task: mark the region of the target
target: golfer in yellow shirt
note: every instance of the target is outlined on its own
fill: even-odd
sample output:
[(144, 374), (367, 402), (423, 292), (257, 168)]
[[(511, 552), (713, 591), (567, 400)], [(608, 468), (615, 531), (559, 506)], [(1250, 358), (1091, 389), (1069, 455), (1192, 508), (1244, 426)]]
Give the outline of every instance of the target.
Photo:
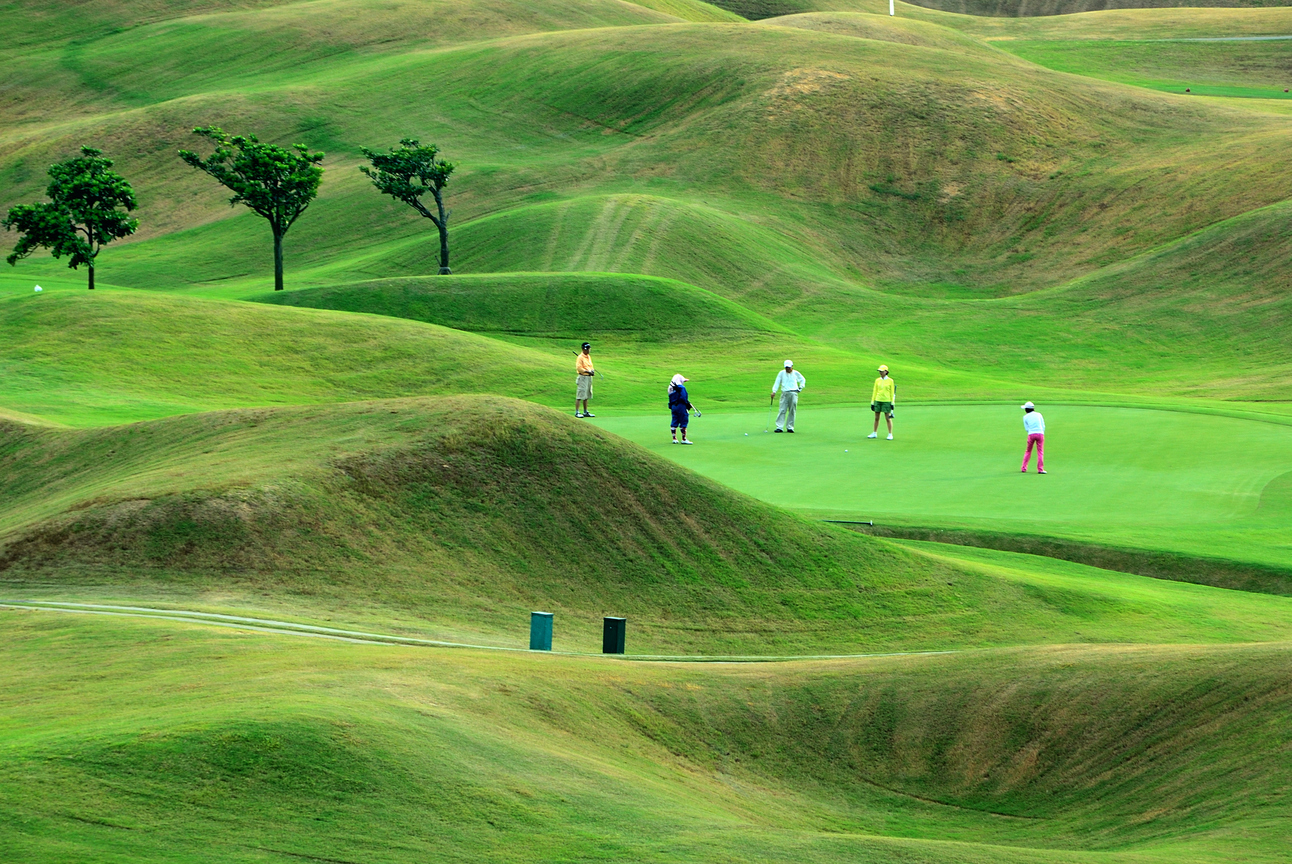
[(590, 353), (591, 344), (585, 341), (582, 345), (582, 353), (577, 356), (576, 363), (576, 417), (583, 418), (591, 418), (596, 416), (589, 410), (588, 403), (593, 394), (593, 379), (596, 373)]
[(888, 432), (887, 440), (893, 440), (893, 421), (896, 393), (895, 382), (888, 375), (889, 371), (887, 365), (879, 365), (878, 370), (881, 375), (875, 380), (872, 392), (871, 410), (875, 413), (874, 430), (868, 437), (872, 439), (877, 438), (878, 427), (881, 415), (886, 415)]

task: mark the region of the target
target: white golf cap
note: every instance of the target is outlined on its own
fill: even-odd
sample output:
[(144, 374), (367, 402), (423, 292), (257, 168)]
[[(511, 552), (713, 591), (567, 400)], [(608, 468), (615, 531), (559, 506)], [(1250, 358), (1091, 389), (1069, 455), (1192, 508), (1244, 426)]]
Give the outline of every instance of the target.
[(792, 361), (787, 359), (784, 363), (784, 366), (791, 368), (793, 367), (793, 363)]
[(671, 381), (674, 385), (678, 385), (689, 380), (679, 373), (674, 375)]
[(1031, 408), (1035, 408), (1034, 402), (1027, 401), (1020, 407), (1025, 410)]

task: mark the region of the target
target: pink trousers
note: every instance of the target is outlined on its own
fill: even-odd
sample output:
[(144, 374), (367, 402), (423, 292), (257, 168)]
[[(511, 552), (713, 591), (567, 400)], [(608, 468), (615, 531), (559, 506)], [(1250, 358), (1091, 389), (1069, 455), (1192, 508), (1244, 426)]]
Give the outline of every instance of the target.
[(1024, 458), (1022, 464), (1022, 472), (1026, 473), (1028, 464), (1034, 446), (1035, 447), (1037, 458), (1037, 471), (1044, 471), (1044, 433), (1032, 433), (1027, 435), (1027, 443)]

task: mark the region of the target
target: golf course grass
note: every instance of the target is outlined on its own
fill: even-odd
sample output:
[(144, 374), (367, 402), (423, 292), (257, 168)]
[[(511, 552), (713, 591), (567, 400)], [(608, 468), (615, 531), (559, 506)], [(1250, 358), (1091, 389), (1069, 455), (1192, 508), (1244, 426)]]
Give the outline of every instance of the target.
[[(29, 611), (4, 611), (2, 823), (10, 860), (279, 860), (302, 855), (333, 860), (551, 861), (615, 857), (661, 861), (1133, 862), (1151, 860), (1224, 861), (1239, 843), (1248, 861), (1282, 861), (1286, 758), (1280, 727), (1287, 708), (1287, 651), (1270, 647), (1098, 647), (748, 665), (656, 664), (342, 644)], [(1272, 756), (1253, 764), (1249, 751), (1259, 746)]]
[[(876, 521), (881, 524), (970, 528), (1090, 541), (1118, 546), (1248, 562), (1292, 571), (1292, 496), (1292, 425), (1176, 411), (1045, 404), (1047, 476), (1019, 475), (1024, 439), (1018, 405), (915, 405), (898, 409), (894, 441), (866, 439), (875, 417), (866, 407), (810, 409), (808, 390), (801, 401), (796, 436), (764, 432), (770, 412), (710, 413), (692, 423), (691, 434), (700, 444), (684, 449), (670, 446), (665, 415), (597, 420), (600, 426), (642, 444), (720, 482), (777, 505), (822, 518)], [(701, 384), (691, 389), (698, 403)]]
[[(1088, 9), (1088, 0), (929, 0), (927, 7), (873, 0), (116, 0), (91, 4), (22, 0), (6, 7), (0, 66), (0, 210), (43, 199), (47, 167), (87, 146), (101, 148), (138, 193), (139, 232), (100, 253), (92, 293), (82, 271), (38, 253), (0, 271), (0, 859), (18, 862), (874, 862), (878, 864), (1218, 864), (1288, 861), (1292, 621), (1292, 101), (1292, 7)], [(284, 239), (287, 291), (273, 292), (269, 227), (177, 155), (204, 125), (326, 152), (321, 191)], [(415, 136), (456, 165), (446, 192), (452, 275), (439, 276), (439, 236), (428, 220), (371, 187), (364, 155)], [(768, 389), (786, 357), (807, 377), (794, 435), (773, 433)], [(899, 384), (894, 440), (871, 439), (870, 385), (883, 362)], [(1021, 474), (1023, 400), (1045, 413), (1047, 475)], [(689, 377), (692, 447), (670, 444), (666, 386), (676, 372)], [(590, 419), (574, 414), (574, 352), (588, 339), (597, 368)], [(531, 612), (554, 613), (553, 653), (528, 651)], [(626, 656), (601, 655), (604, 616), (627, 618)]]

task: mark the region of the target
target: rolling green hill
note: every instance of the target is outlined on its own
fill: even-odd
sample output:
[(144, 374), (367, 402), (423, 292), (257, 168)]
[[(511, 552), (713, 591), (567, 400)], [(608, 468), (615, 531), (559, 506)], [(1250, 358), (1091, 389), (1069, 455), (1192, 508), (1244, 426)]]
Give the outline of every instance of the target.
[[(1228, 400), (1287, 399), (1292, 348), (1282, 336), (1292, 295), (1283, 262), (1288, 256), (1290, 207), (1282, 203), (1218, 223), (1183, 239), (1095, 272), (1066, 285), (1013, 298), (962, 304), (935, 298), (891, 301), (863, 338), (865, 343), (936, 360), (939, 365), (978, 369), (998, 378), (1078, 388), (1089, 384), (1088, 369), (1118, 369), (1116, 384), (1098, 389), (1158, 395), (1170, 393)], [(834, 331), (846, 339), (846, 326)]]
[(3, 404), (17, 411), (74, 426), (95, 426), (218, 408), (345, 401), (421, 393), (493, 392), (532, 397), (565, 389), (568, 365), (533, 351), (446, 328), (379, 317), (357, 318), (321, 310), (277, 309), (261, 305), (172, 297), (142, 292), (62, 290), (0, 298), (0, 340)]
[(346, 861), (536, 861), (593, 859), (608, 854), (637, 861), (862, 861), (933, 864), (1201, 861), (1285, 861), (1288, 655), (1285, 646), (1056, 648), (1034, 653), (1006, 650), (947, 656), (841, 660), (786, 664), (639, 664), (463, 651), (448, 653), (217, 633), (165, 623), (4, 611), (0, 699), (5, 715), (0, 791), (7, 856), (13, 861), (285, 861), (304, 857)]
[[(1063, 16), (1093, 12), (1194, 7), (1215, 7), (1243, 9), (1269, 7), (1282, 7), (1286, 4), (1264, 0), (1191, 0), (1187, 3), (1176, 0), (925, 0), (919, 4), (897, 3), (902, 15), (919, 14), (922, 8), (965, 16), (1002, 18)], [(882, 0), (718, 0), (717, 5), (752, 20), (759, 20), (808, 12), (859, 11), (887, 14), (887, 4)]]
[(1187, 7), (1255, 8), (1285, 6), (1286, 4), (1272, 0), (1180, 0), (1038, 0), (955, 0), (925, 0), (921, 5), (949, 12), (980, 16), (999, 16), (1010, 17), (1066, 15), (1096, 11), (1124, 9), (1153, 9)]
[[(20, 0), (5, 7), (0, 69), (0, 208), (40, 197), (48, 165), (86, 144), (102, 147), (139, 191), (141, 232), (102, 253), (96, 292), (60, 263), (36, 256), (0, 273), (0, 857), (19, 862), (751, 862), (929, 864), (1130, 864), (1288, 861), (1288, 646), (1292, 644), (1292, 353), (1288, 343), (1292, 104), (1281, 94), (1292, 8), (1127, 9), (1074, 14), (1087, 0), (929, 0), (944, 9), (862, 0), (116, 0), (92, 4)], [(321, 195), (287, 237), (288, 291), (270, 294), (268, 229), (175, 155), (207, 123), (328, 152)], [(376, 193), (358, 170), (363, 152), (411, 135), (437, 143), (458, 167), (449, 188), (453, 276), (438, 277), (428, 221)], [(786, 356), (809, 378), (795, 435), (772, 435), (768, 387)], [(1040, 401), (1048, 419), (1047, 477), (1018, 474), (1020, 400)], [(896, 440), (869, 440), (868, 384), (884, 361), (901, 384)], [(694, 447), (669, 445), (663, 386), (676, 371), (691, 378)], [(595, 342), (597, 420), (572, 419), (572, 349)], [(555, 654), (525, 653), (529, 612), (555, 612)], [(628, 658), (597, 655), (604, 615), (628, 617)], [(818, 520), (871, 520), (889, 540)], [(475, 647), (410, 647), (420, 639)]]
[(527, 335), (551, 338), (578, 339), (595, 334), (612, 334), (654, 341), (702, 338), (706, 336), (788, 332), (734, 303), (684, 283), (650, 277), (578, 273), (543, 273), (469, 276), (450, 279), (431, 277), (384, 280), (264, 295), (265, 303), (382, 315), (422, 321), (472, 332)]
[[(256, 128), (270, 138), (301, 138), (332, 153), (332, 171), (319, 204), (287, 240), (292, 268), (325, 268), (327, 282), (425, 272), (417, 221), (376, 196), (354, 169), (358, 146), (387, 144), (412, 128), (429, 129), (452, 156), (469, 166), (454, 193), (466, 271), (541, 269), (545, 257), (565, 258), (555, 269), (611, 269), (604, 260), (710, 288), (719, 280), (730, 297), (745, 292), (750, 274), (705, 255), (727, 245), (678, 235), (666, 218), (615, 239), (603, 200), (554, 205), (574, 194), (644, 191), (699, 218), (699, 227), (736, 235), (778, 235), (769, 259), (811, 259), (809, 272), (773, 276), (777, 293), (813, 290), (815, 281), (958, 286), (987, 296), (1055, 284), (1287, 196), (1283, 120), (1191, 101), (1188, 105), (1066, 76), (1042, 74), (998, 51), (952, 51), (792, 28), (721, 24), (607, 28), (547, 33), (435, 50), (386, 53), (347, 48), (318, 68), (304, 61), (265, 71), (248, 92), (234, 68), (192, 63), (194, 75), (224, 77), (187, 81), (187, 70), (158, 67), (159, 55), (130, 49), (131, 30), (114, 37), (141, 65), (117, 71), (104, 58), (97, 90), (80, 85), (60, 101), (98, 100), (103, 115), (16, 128), (0, 161), (15, 200), (38, 190), (38, 165), (74, 144), (91, 121), (100, 144), (120, 152), (122, 170), (139, 176), (149, 238), (105, 252), (104, 275), (133, 286), (162, 287), (213, 280), (250, 286), (264, 269), (263, 228), (253, 217), (230, 213), (222, 197), (172, 157), (196, 122)], [(469, 226), (479, 217), (530, 219), (517, 205), (539, 203), (564, 216), (564, 235), (602, 237), (602, 246), (508, 247), (503, 255), (477, 251)], [(437, 84), (412, 106), (394, 94), (419, 92), (427, 79)], [(142, 154), (127, 143), (143, 133), (154, 143)], [(125, 110), (110, 93), (136, 93)], [(407, 243), (403, 257), (383, 243)], [(942, 43), (965, 40), (949, 30)]]
[[(10, 592), (73, 595), (89, 592), (242, 605), (269, 602), (379, 620), (386, 614), (443, 632), (516, 645), (532, 607), (558, 612), (563, 643), (587, 650), (597, 643), (596, 618), (614, 612), (632, 617), (638, 652), (800, 653), (1163, 637), (1202, 641), (1285, 638), (1292, 633), (1292, 601), (1129, 577), (1136, 590), (982, 568), (963, 569), (836, 528), (821, 526), (726, 490), (606, 433), (550, 411), (499, 397), (460, 397), (204, 414), (98, 430), (63, 431), (4, 426), (0, 575)], [(1248, 619), (1259, 605), (1261, 624)]]

